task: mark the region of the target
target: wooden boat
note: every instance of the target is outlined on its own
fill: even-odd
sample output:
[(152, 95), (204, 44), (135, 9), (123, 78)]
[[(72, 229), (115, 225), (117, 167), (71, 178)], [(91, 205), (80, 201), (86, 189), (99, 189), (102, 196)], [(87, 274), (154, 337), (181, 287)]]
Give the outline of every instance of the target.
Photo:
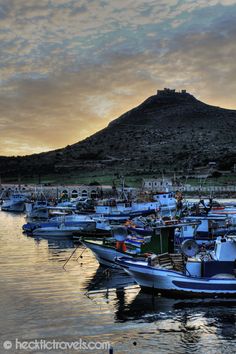
[[(116, 263), (124, 269), (144, 290), (153, 291), (173, 296), (208, 297), (236, 297), (236, 236), (228, 236), (223, 238), (219, 237), (216, 242), (214, 251), (203, 254), (199, 254), (194, 257), (187, 257), (186, 262), (183, 254), (170, 254), (166, 253), (155, 257), (144, 260), (132, 259), (125, 257), (116, 258)], [(193, 249), (192, 247), (184, 249), (187, 252)]]
[[(130, 257), (142, 257), (146, 254), (168, 252), (174, 252), (175, 246), (175, 229), (190, 225), (196, 227), (196, 223), (175, 223), (167, 225), (160, 225), (152, 230), (149, 235), (144, 237), (134, 236), (129, 237), (127, 231), (127, 227), (113, 227), (112, 234), (113, 232), (113, 238), (99, 239), (92, 239), (85, 237), (81, 238), (81, 242), (92, 251), (99, 263), (103, 265), (117, 268), (118, 266), (115, 261), (115, 257), (127, 256)], [(122, 244), (116, 242), (122, 242), (126, 246), (122, 248)]]

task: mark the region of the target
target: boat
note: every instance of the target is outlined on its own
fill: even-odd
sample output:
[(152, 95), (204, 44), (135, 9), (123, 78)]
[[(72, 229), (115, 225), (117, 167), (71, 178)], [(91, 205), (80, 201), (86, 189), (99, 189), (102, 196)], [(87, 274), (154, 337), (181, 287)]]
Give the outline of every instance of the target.
[(177, 206), (177, 202), (172, 192), (167, 191), (165, 192), (160, 192), (154, 195), (153, 196), (154, 201), (158, 202), (158, 206), (160, 214), (163, 216), (168, 215), (172, 215), (173, 211), (175, 211)]
[(76, 232), (82, 230), (78, 227), (72, 226), (67, 226), (63, 223), (61, 223), (61, 224), (57, 226), (47, 227), (39, 227), (32, 231), (32, 236), (43, 237), (73, 237), (74, 234), (76, 234)]
[(25, 203), (28, 198), (29, 197), (25, 194), (19, 193), (14, 193), (10, 195), (9, 199), (4, 200), (1, 206), (1, 210), (3, 211), (18, 212), (23, 212), (25, 209)]
[[(183, 221), (192, 222), (198, 222), (199, 224), (196, 230), (195, 235), (195, 239), (198, 243), (207, 242), (213, 240), (215, 240), (217, 236), (224, 236), (227, 232), (236, 233), (236, 218), (230, 218), (226, 215), (222, 215), (211, 213), (207, 215), (194, 215), (187, 216), (182, 219)], [(182, 241), (185, 239), (183, 237)], [(192, 238), (191, 236), (188, 238)]]
[(175, 230), (189, 225), (196, 227), (199, 223), (179, 223), (175, 222), (167, 224), (159, 225), (151, 230), (148, 237), (147, 235), (142, 237), (136, 234), (128, 235), (128, 229), (124, 226), (113, 227), (112, 231), (113, 237), (101, 239), (82, 237), (81, 241), (83, 245), (91, 250), (100, 264), (111, 267), (117, 268), (118, 266), (115, 260), (116, 257), (127, 256), (132, 258), (135, 257), (142, 257), (146, 254), (168, 252), (166, 251), (174, 252), (175, 248)]
[(145, 202), (116, 200), (116, 199), (101, 200), (95, 207), (95, 211), (96, 215), (102, 215), (110, 220), (116, 220), (123, 221), (140, 216), (147, 216), (154, 213), (158, 213), (163, 216), (171, 216), (176, 208), (176, 201), (172, 194), (168, 192), (164, 192), (155, 195), (152, 201)]
[(90, 239), (94, 240), (99, 239), (99, 241), (104, 237), (110, 237), (112, 236), (111, 227), (109, 220), (103, 218), (93, 217), (92, 218), (96, 224), (95, 225), (95, 230), (94, 228), (84, 227), (73, 236), (74, 240), (75, 241), (79, 241), (80, 243), (80, 238), (83, 237), (87, 237)]
[(47, 201), (43, 201), (37, 200), (34, 202), (25, 203), (25, 209), (27, 218), (32, 219), (48, 219), (49, 215), (49, 205)]
[(96, 222), (92, 217), (92, 216), (87, 215), (73, 214), (69, 214), (71, 215), (58, 216), (50, 218), (49, 222), (59, 222), (59, 223), (63, 222), (67, 225), (71, 226), (75, 225), (88, 230), (95, 230), (96, 226)]
[(182, 247), (182, 253), (176, 254), (166, 253), (149, 257), (146, 260), (132, 259), (125, 257), (116, 258), (116, 263), (124, 269), (139, 284), (142, 289), (149, 291), (154, 291), (166, 295), (181, 297), (236, 297), (236, 236), (217, 237), (214, 251), (198, 253), (198, 247), (194, 240), (186, 240)]
[(150, 217), (138, 217), (131, 220), (127, 220), (125, 223), (125, 225), (130, 233), (134, 233), (143, 236), (147, 236), (153, 233), (153, 227), (155, 227), (160, 219), (156, 219), (158, 218), (152, 214)]
[(72, 227), (81, 231), (81, 230), (86, 231), (94, 231), (96, 228), (96, 221), (91, 218), (90, 216), (84, 215), (79, 215), (74, 214), (70, 215), (66, 215), (54, 217), (50, 218), (48, 221), (38, 222), (40, 221), (33, 222), (29, 222), (23, 225), (22, 227), (25, 232), (30, 234), (31, 233), (36, 229), (43, 228), (51, 228), (53, 227), (58, 228), (62, 223), (67, 227)]
[(115, 258), (121, 256), (125, 255), (128, 257), (132, 257), (139, 252), (137, 250), (139, 246), (132, 244), (126, 245), (125, 241), (127, 238), (127, 228), (120, 226), (114, 227), (112, 231), (113, 237), (106, 238), (100, 239), (102, 238), (94, 238), (90, 239), (89, 237), (81, 237), (81, 241), (83, 245), (91, 250), (97, 260), (101, 265), (113, 268), (119, 268), (115, 262)]

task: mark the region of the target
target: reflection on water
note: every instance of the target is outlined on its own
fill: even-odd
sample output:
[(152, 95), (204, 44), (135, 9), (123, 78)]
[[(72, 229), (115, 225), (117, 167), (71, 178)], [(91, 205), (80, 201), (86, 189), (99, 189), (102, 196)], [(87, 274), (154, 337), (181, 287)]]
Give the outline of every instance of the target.
[(236, 311), (236, 303), (232, 300), (219, 301), (219, 299), (186, 301), (174, 300), (143, 293), (123, 271), (107, 270), (99, 266), (90, 251), (80, 246), (63, 269), (65, 263), (71, 255), (75, 246), (72, 240), (37, 239), (23, 235), (21, 231), (21, 227), (24, 221), (23, 216), (0, 212), (0, 262), (1, 266), (0, 289), (0, 309), (1, 313), (0, 336), (1, 341), (12, 340), (16, 338), (28, 340), (39, 339), (67, 341), (74, 341), (80, 339), (98, 341), (110, 341), (114, 348), (114, 354), (121, 353), (190, 353), (194, 351), (200, 353), (226, 353), (235, 352), (236, 339), (235, 335)]
[(84, 285), (88, 292), (92, 292), (117, 289), (122, 289), (130, 285), (135, 284), (135, 283), (129, 275), (122, 270), (111, 269), (102, 267), (103, 266), (98, 266), (97, 270), (96, 271), (92, 276), (91, 278), (87, 279)]

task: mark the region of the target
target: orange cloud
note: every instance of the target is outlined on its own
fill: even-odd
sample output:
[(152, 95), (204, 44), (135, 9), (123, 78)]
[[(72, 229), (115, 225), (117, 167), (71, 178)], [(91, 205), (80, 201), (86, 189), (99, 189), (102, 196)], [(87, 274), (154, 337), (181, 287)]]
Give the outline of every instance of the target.
[(149, 96), (154, 94), (158, 88), (171, 87), (178, 89), (186, 89), (207, 103), (228, 108), (235, 108), (236, 71), (235, 56), (235, 0), (183, 1), (181, 6), (176, 0), (163, 1), (127, 0), (126, 4), (116, 1), (104, 5), (102, 1), (81, 1), (78, 7), (78, 2), (71, 0), (52, 0), (49, 5), (48, 1), (24, 0), (18, 3), (9, 1), (8, 5), (0, 8), (0, 36), (1, 40), (0, 65), (1, 84), (0, 97), (1, 111), (0, 118), (1, 138), (0, 155), (25, 154), (59, 148), (83, 139), (106, 126), (109, 122), (140, 103)]

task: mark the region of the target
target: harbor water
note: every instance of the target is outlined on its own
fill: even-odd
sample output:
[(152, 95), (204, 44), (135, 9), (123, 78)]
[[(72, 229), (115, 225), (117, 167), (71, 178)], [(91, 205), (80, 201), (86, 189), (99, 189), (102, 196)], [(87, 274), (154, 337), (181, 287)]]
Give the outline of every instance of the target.
[[(99, 266), (91, 252), (79, 246), (75, 253), (63, 269), (63, 266), (73, 252), (75, 246), (71, 240), (37, 239), (24, 235), (21, 228), (25, 220), (23, 215), (0, 212), (0, 261), (1, 265), (0, 288), (0, 311), (1, 315), (0, 330), (0, 353), (109, 353), (109, 348), (102, 348), (103, 343), (109, 343), (113, 348), (114, 354), (129, 353), (147, 354), (154, 353), (167, 353), (186, 354), (190, 353), (207, 354), (221, 354), (236, 353), (236, 301), (219, 299), (191, 300), (170, 299), (143, 293), (130, 277), (121, 271), (107, 270)], [(58, 348), (43, 349), (32, 345), (37, 341), (60, 343)], [(81, 341), (95, 346), (87, 348), (72, 348), (67, 344)], [(25, 348), (21, 342), (25, 342)]]

